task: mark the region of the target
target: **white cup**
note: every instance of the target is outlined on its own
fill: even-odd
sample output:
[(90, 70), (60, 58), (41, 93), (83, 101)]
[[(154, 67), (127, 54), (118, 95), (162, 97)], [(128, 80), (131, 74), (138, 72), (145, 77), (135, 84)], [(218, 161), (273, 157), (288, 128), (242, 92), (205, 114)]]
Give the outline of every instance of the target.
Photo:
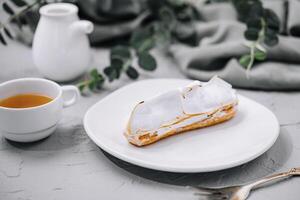
[[(33, 142), (45, 138), (54, 132), (62, 114), (63, 107), (67, 107), (72, 105), (77, 101), (80, 96), (79, 90), (74, 86), (61, 86), (54, 82), (49, 80), (38, 78), (24, 78), (8, 81), (0, 84), (0, 99), (1, 99), (20, 94), (38, 94), (47, 96), (53, 99), (53, 100), (45, 104), (36, 107), (20, 108), (16, 108), (0, 107), (0, 131), (7, 139), (19, 142)], [(63, 98), (63, 93), (69, 93), (70, 98), (68, 99)]]

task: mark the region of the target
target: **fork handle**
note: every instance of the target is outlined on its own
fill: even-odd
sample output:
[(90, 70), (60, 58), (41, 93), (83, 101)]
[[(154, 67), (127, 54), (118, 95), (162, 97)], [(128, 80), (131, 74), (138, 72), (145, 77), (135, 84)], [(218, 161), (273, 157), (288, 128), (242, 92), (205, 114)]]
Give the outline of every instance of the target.
[(276, 174), (266, 177), (254, 182), (249, 184), (252, 188), (256, 188), (263, 184), (279, 179), (289, 178), (289, 177), (297, 175), (300, 175), (300, 168), (293, 168), (289, 170), (289, 171)]

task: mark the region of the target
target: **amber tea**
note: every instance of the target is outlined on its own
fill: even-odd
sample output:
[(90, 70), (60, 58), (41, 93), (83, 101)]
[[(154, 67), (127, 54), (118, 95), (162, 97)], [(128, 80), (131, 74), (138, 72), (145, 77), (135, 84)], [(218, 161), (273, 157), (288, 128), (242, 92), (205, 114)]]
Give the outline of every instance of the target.
[(13, 96), (0, 100), (0, 106), (10, 108), (26, 108), (39, 106), (47, 103), (53, 100), (53, 99), (47, 96), (35, 94), (20, 94)]

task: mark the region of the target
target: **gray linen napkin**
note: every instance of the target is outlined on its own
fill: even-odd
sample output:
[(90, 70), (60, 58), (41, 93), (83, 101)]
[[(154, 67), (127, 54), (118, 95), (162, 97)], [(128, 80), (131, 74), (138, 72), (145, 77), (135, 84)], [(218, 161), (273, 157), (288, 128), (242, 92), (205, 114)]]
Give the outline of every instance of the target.
[[(204, 20), (196, 23), (195, 26), (198, 36), (201, 39), (197, 47), (192, 47), (179, 44), (175, 44), (171, 46), (170, 50), (176, 60), (184, 73), (189, 77), (206, 81), (216, 74), (228, 81), (236, 87), (271, 90), (300, 90), (300, 37), (300, 0), (264, 0), (264, 6), (273, 9), (279, 17), (281, 22), (281, 31), (282, 35), (279, 40), (279, 44), (274, 47), (268, 49), (267, 61), (256, 63), (250, 73), (250, 77), (247, 79), (245, 69), (240, 66), (238, 62), (238, 58), (249, 51), (244, 45), (244, 41), (243, 33), (245, 29), (245, 25), (237, 20), (237, 14), (231, 3), (199, 4), (198, 8)], [(90, 35), (91, 43), (95, 45), (105, 41), (114, 40), (122, 36), (130, 34), (143, 20), (147, 15), (145, 4), (145, 0), (76, 0), (78, 6), (79, 6), (82, 17), (92, 20), (95, 24), (95, 31)], [(21, 33), (21, 36), (25, 35), (29, 44), (33, 35)], [(72, 2), (75, 0), (64, 0), (63, 1)], [(34, 22), (38, 20), (30, 20)], [(33, 23), (33, 27), (37, 24)]]
[(277, 0), (271, 0), (269, 1), (264, 1), (264, 5), (274, 10), (279, 17), (282, 25), (281, 30), (282, 33), (288, 33), (288, 35), (281, 35), (279, 39), (279, 44), (271, 48), (267, 48), (268, 52), (266, 61), (255, 64), (250, 73), (249, 79), (247, 78), (245, 69), (241, 67), (238, 61), (239, 57), (249, 51), (244, 45), (245, 41), (243, 35), (245, 29), (245, 25), (236, 20), (236, 12), (231, 4), (225, 3), (211, 4), (198, 7), (205, 21), (196, 23), (196, 30), (200, 39), (198, 47), (192, 47), (179, 44), (171, 46), (171, 52), (184, 73), (188, 75), (189, 77), (206, 81), (216, 74), (228, 81), (236, 87), (273, 90), (296, 90), (300, 89), (300, 37), (300, 15), (299, 11), (300, 7), (300, 1), (296, 0), (283, 1)]

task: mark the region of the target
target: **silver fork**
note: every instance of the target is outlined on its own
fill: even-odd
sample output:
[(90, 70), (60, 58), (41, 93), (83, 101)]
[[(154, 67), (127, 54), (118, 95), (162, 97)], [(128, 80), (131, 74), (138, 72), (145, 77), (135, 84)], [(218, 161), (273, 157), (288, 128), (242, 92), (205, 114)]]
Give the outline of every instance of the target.
[(292, 176), (299, 176), (300, 174), (300, 168), (293, 168), (289, 170), (289, 171), (276, 174), (263, 178), (257, 181), (242, 185), (220, 188), (212, 188), (198, 187), (200, 186), (193, 187), (198, 191), (194, 194), (204, 197), (208, 200), (246, 200), (249, 195), (251, 190), (257, 188), (263, 184), (279, 179), (288, 178)]

